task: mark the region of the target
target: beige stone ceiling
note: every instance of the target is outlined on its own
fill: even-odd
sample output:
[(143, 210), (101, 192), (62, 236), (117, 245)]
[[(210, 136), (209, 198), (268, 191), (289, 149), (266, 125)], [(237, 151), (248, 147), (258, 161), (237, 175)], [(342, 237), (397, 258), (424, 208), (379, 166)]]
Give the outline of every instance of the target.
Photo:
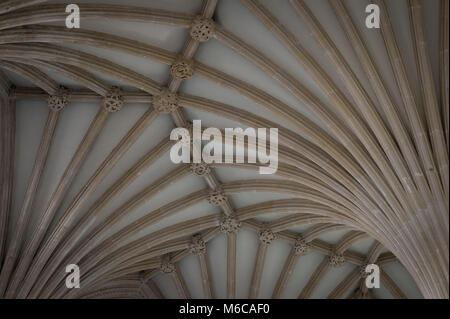
[[(0, 105), (1, 109), (0, 232), (0, 297), (10, 298), (448, 298), (448, 0), (280, 0), (225, 0), (77, 1), (81, 12), (81, 29), (65, 28), (67, 1), (9, 0), (0, 2)], [(279, 167), (276, 175), (260, 175), (256, 164), (174, 165), (169, 157), (171, 130), (200, 118), (204, 127), (277, 127), (279, 131)], [(362, 269), (372, 262), (381, 268), (381, 288), (367, 290)], [(81, 269), (81, 289), (67, 289), (65, 266), (76, 263)], [(367, 29), (365, 7), (372, 2), (380, 7), (381, 29)]]

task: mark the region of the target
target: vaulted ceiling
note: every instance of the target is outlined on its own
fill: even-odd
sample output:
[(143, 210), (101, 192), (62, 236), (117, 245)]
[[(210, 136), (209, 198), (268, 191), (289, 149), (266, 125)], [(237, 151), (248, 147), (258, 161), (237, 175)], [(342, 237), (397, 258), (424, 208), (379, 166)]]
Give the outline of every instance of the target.
[[(448, 0), (281, 0), (222, 0), (78, 1), (82, 25), (77, 30), (65, 27), (67, 1), (9, 0), (0, 2), (0, 104), (1, 108), (0, 233), (0, 297), (10, 298), (448, 298), (449, 221), (448, 180)], [(203, 127), (279, 128), (279, 165), (275, 175), (259, 175), (257, 164), (174, 164), (170, 159), (170, 131), (176, 127), (189, 127), (192, 120), (201, 120)], [(364, 266), (374, 263), (380, 267), (381, 288), (366, 288)], [(77, 264), (81, 272), (80, 289), (67, 289), (65, 281), (68, 264)], [(380, 7), (380, 28), (366, 28), (366, 8), (372, 2)]]

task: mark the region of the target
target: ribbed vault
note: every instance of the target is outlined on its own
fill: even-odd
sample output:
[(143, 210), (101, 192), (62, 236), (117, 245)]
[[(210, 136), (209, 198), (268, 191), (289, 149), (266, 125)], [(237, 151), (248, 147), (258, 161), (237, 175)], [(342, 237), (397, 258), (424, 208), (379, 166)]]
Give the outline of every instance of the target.
[[(448, 116), (448, 0), (372, 1), (380, 7), (381, 28), (368, 30), (364, 24), (367, 1), (351, 0), (307, 1), (298, 0), (272, 1), (246, 0), (148, 1), (143, 8), (141, 1), (80, 1), (81, 29), (65, 28), (67, 1), (11, 0), (0, 2), (0, 104), (1, 108), (0, 295), (5, 298), (326, 298), (448, 298), (449, 225)], [(274, 176), (259, 175), (257, 164), (173, 164), (167, 156), (173, 143), (168, 137), (172, 127), (189, 127), (195, 118), (220, 129), (230, 126), (279, 128), (279, 166)], [(366, 264), (380, 266), (382, 288), (368, 290), (364, 283)], [(65, 288), (65, 265), (76, 264), (81, 268), (81, 289)]]

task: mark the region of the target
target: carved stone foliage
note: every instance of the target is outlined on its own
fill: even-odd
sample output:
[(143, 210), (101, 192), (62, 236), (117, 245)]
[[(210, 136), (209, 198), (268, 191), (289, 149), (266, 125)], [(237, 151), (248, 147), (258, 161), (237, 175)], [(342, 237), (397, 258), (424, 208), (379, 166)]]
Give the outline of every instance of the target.
[(361, 279), (362, 278), (366, 278), (369, 274), (370, 273), (366, 272), (366, 268), (368, 265), (368, 263), (364, 263), (366, 264), (361, 265), (359, 270), (360, 274)]
[[(255, 30), (254, 39), (234, 28), (228, 32), (225, 19), (215, 20), (199, 15), (224, 17), (221, 7), (215, 12), (216, 1), (205, 1), (200, 13), (181, 13), (186, 1), (180, 1), (180, 8), (174, 12), (127, 6), (126, 0), (121, 7), (107, 5), (94, 8), (97, 19), (117, 17), (111, 21), (109, 33), (79, 32), (38, 25), (60, 10), (52, 5), (20, 8), (41, 0), (11, 0), (0, 2), (1, 22), (5, 43), (1, 49), (7, 59), (0, 66), (14, 68), (43, 89), (22, 87), (13, 91), (5, 74), (0, 71), (0, 105), (6, 99), (46, 98), (51, 117), (45, 129), (24, 199), (20, 227), (11, 231), (23, 242), (13, 240), (7, 247), (6, 232), (0, 231), (0, 247), (6, 254), (0, 282), (0, 295), (8, 297), (76, 297), (77, 289), (66, 291), (56, 267), (66, 258), (65, 239), (79, 233), (80, 247), (100, 247), (97, 258), (92, 258), (90, 250), (74, 252), (90, 272), (85, 274), (86, 287), (94, 287), (131, 270), (124, 280), (136, 281), (135, 269), (153, 268), (174, 278), (179, 294), (187, 296), (175, 256), (183, 257), (185, 249), (200, 257), (204, 297), (213, 297), (212, 279), (203, 263), (207, 240), (198, 235), (192, 236), (192, 229), (215, 229), (208, 234), (208, 241), (220, 230), (228, 236), (226, 297), (233, 299), (240, 288), (236, 277), (236, 235), (242, 225), (252, 228), (263, 213), (271, 212), (282, 218), (285, 211), (308, 211), (316, 218), (299, 215), (299, 219), (281, 219), (279, 225), (302, 223), (308, 218), (311, 223), (323, 223), (308, 230), (303, 238), (288, 230), (284, 237), (273, 224), (261, 224), (256, 229), (263, 250), (276, 239), (286, 239), (292, 249), (285, 266), (287, 272), (280, 277), (272, 295), (279, 297), (284, 296), (296, 258), (316, 249), (323, 254), (323, 261), (299, 297), (310, 297), (324, 274), (324, 267), (342, 267), (352, 254), (344, 252), (353, 241), (363, 237), (351, 232), (335, 245), (312, 241), (312, 237), (335, 229), (334, 224), (378, 235), (377, 239), (388, 247), (394, 248), (400, 262), (405, 263), (426, 298), (448, 297), (448, 269), (444, 269), (448, 253), (448, 216), (445, 212), (445, 195), (448, 191), (448, 166), (448, 95), (438, 96), (439, 86), (428, 80), (433, 76), (425, 43), (420, 1), (409, 1), (411, 31), (414, 52), (410, 52), (419, 67), (411, 85), (395, 35), (390, 26), (387, 8), (382, 5), (384, 47), (368, 53), (371, 46), (363, 43), (339, 0), (331, 3), (349, 41), (370, 81), (360, 81), (339, 51), (327, 31), (301, 1), (290, 1), (290, 5), (307, 25), (330, 59), (324, 69), (308, 52), (309, 41), (298, 41), (283, 25), (291, 16), (274, 16), (257, 1), (243, 0), (243, 13), (259, 20), (262, 25), (315, 81), (314, 88), (304, 87), (290, 69), (285, 69), (258, 40), (264, 40), (267, 32)], [(185, 120), (195, 113), (210, 113), (219, 120), (237, 122), (246, 127), (268, 126), (264, 112), (271, 112), (271, 120), (278, 124), (283, 145), (280, 151), (286, 163), (280, 170), (279, 180), (262, 179), (255, 182), (242, 173), (229, 187), (213, 172), (219, 165), (203, 163), (190, 163), (178, 170), (158, 172), (158, 179), (145, 181), (146, 191), (134, 193), (135, 181), (145, 168), (157, 170), (152, 163), (165, 156), (170, 143), (158, 136), (146, 137), (144, 131), (155, 119), (147, 113), (137, 121), (104, 159), (102, 164), (80, 186), (73, 204), (58, 213), (53, 202), (58, 202), (67, 195), (66, 187), (57, 187), (42, 221), (29, 219), (37, 189), (54, 187), (40, 181), (52, 140), (62, 130), (54, 131), (58, 113), (74, 100), (81, 102), (99, 100), (103, 115), (121, 110), (124, 102), (152, 103), (153, 114), (172, 114), (185, 146), (193, 144), (192, 124)], [(208, 215), (200, 218), (182, 213), (155, 229), (151, 226), (162, 218), (196, 203), (189, 185), (180, 197), (167, 193), (167, 212), (157, 209), (136, 226), (131, 218), (120, 225), (123, 230), (115, 236), (112, 222), (106, 222), (86, 232), (84, 226), (93, 224), (100, 206), (114, 206), (124, 191), (131, 196), (115, 213), (140, 215), (156, 192), (166, 186), (165, 181), (177, 183), (184, 175), (191, 173), (203, 177), (212, 188), (203, 191), (201, 197), (227, 214), (219, 216)], [(115, 37), (113, 28), (120, 28), (122, 18), (129, 20), (146, 20), (189, 29), (188, 45), (181, 55), (126, 37)], [(277, 81), (276, 87), (259, 88), (253, 77), (227, 64), (202, 63), (194, 57), (199, 44), (214, 38), (223, 46), (222, 54), (239, 54), (249, 65)], [(68, 185), (80, 166), (94, 165), (85, 160), (85, 153), (105, 146), (93, 141), (104, 129), (105, 117), (96, 117), (73, 156), (66, 173), (55, 185)], [(138, 59), (142, 56), (167, 65), (170, 78), (167, 89), (142, 70), (132, 70), (116, 59), (110, 50), (123, 49)], [(254, 198), (255, 204), (247, 208), (237, 205), (239, 214), (233, 215), (231, 186), (247, 199), (255, 191), (292, 194), (289, 199)], [(377, 50), (386, 50), (392, 70), (379, 70), (393, 75), (397, 93), (393, 102), (377, 70), (377, 61), (371, 61)], [(90, 90), (57, 88), (55, 81), (38, 72), (41, 68), (64, 74)], [(199, 92), (177, 93), (179, 82), (199, 75), (204, 83), (210, 82), (216, 91), (208, 92), (209, 85), (199, 85)], [(364, 270), (379, 251), (374, 249), (354, 270), (348, 280), (363, 281), (371, 274)], [(159, 143), (140, 156), (122, 157), (129, 149), (142, 148), (136, 141), (154, 137)], [(104, 57), (97, 57), (66, 46), (74, 41), (84, 46), (103, 47)], [(258, 296), (263, 266), (256, 262), (249, 295)], [(1, 198), (0, 229), (8, 225), (10, 198)], [(120, 80), (130, 86), (130, 92), (108, 86), (100, 99), (98, 94), (111, 79)], [(230, 90), (257, 106), (229, 105), (241, 101), (222, 97)], [(345, 280), (330, 296), (342, 296), (351, 288)], [(418, 102), (410, 90), (418, 85), (422, 92), (432, 92)], [(390, 278), (382, 278), (387, 280), (393, 297), (404, 295)], [(416, 206), (430, 202), (440, 204), (427, 206), (429, 214), (416, 214)], [(26, 237), (52, 238), (41, 246), (26, 241)], [(433, 18), (447, 32), (448, 15)], [(364, 288), (354, 293), (355, 297), (375, 297)], [(431, 63), (443, 70), (448, 70), (448, 59)], [(448, 52), (448, 43), (442, 40), (433, 49)], [(143, 232), (156, 239), (161, 244), (141, 241)], [(2, 183), (6, 196), (14, 191), (13, 183)], [(392, 262), (397, 258), (387, 252), (378, 262)], [(73, 218), (85, 211), (92, 213), (79, 223)], [(272, 95), (279, 85), (289, 88), (289, 92)], [(438, 79), (442, 87), (448, 85), (448, 73)], [(14, 143), (7, 143), (5, 155), (13, 154)], [(1, 164), (0, 174), (3, 178), (10, 165)], [(107, 190), (100, 182), (105, 178), (113, 185)], [(14, 250), (31, 246), (23, 256)], [(101, 195), (99, 207), (90, 193)], [(327, 212), (326, 205), (335, 207), (340, 213)], [(371, 217), (360, 214), (359, 202)], [(404, 104), (399, 113), (395, 106), (401, 99)], [(162, 47), (174, 47), (170, 37)], [(410, 221), (415, 227), (403, 227), (403, 221)], [(252, 169), (251, 165), (238, 166), (232, 169)], [(403, 186), (414, 191), (416, 196), (404, 192)], [(118, 164), (131, 170), (111, 169)], [(343, 85), (336, 85), (336, 70)], [(129, 248), (125, 255), (120, 253), (125, 244)], [(428, 115), (421, 119), (421, 105)], [(315, 199), (315, 204), (304, 201), (305, 197)], [(14, 160), (13, 156), (6, 156), (1, 162)], [(33, 39), (49, 44), (28, 43)], [(322, 189), (317, 195), (308, 188)], [(8, 141), (10, 120), (6, 119)], [(108, 265), (100, 268), (97, 259)], [(441, 1), (444, 6), (448, 11), (448, 1)], [(329, 111), (328, 105), (339, 106)], [(309, 105), (306, 110), (297, 105)], [(367, 96), (366, 89), (375, 93)]]
[(211, 190), (208, 196), (208, 201), (211, 205), (215, 206), (219, 206), (223, 204), (226, 200), (227, 199), (226, 195), (222, 189), (218, 188), (219, 189)]
[(192, 173), (198, 176), (204, 176), (209, 174), (211, 170), (211, 169), (208, 164), (204, 163), (193, 163), (190, 165), (190, 169)]
[(261, 230), (258, 235), (261, 242), (266, 245), (270, 245), (277, 237), (275, 233), (273, 233), (271, 229), (267, 228), (266, 228), (262, 230)]
[(176, 271), (176, 268), (174, 264), (170, 261), (170, 257), (168, 256), (163, 256), (161, 260), (160, 268), (161, 272), (168, 274)]
[(160, 113), (166, 114), (170, 113), (174, 111), (178, 108), (178, 95), (175, 93), (170, 92), (167, 88), (164, 88), (159, 95), (153, 97), (153, 108)]
[(220, 225), (220, 231), (226, 233), (234, 233), (238, 232), (241, 226), (241, 225), (240, 221), (236, 218), (231, 216), (225, 216), (222, 221)]
[(194, 73), (194, 65), (192, 60), (189, 60), (182, 57), (180, 57), (175, 60), (171, 66), (171, 72), (172, 76), (178, 79), (183, 80), (189, 79)]
[(192, 237), (192, 241), (189, 247), (191, 253), (195, 255), (197, 255), (204, 254), (206, 251), (206, 244), (204, 240), (202, 239), (201, 235), (195, 235)]
[(113, 86), (108, 92), (104, 98), (103, 97), (102, 106), (109, 112), (116, 112), (120, 110), (123, 106), (123, 102), (124, 100), (122, 94), (122, 90), (118, 87)]
[(333, 267), (338, 267), (342, 266), (345, 262), (345, 258), (342, 254), (334, 252), (329, 256), (329, 264)]
[(48, 107), (53, 111), (59, 111), (63, 109), (68, 105), (69, 101), (69, 90), (63, 87), (60, 87), (54, 95), (52, 95), (48, 96), (47, 101)]
[(310, 252), (311, 246), (308, 242), (306, 242), (303, 238), (299, 237), (296, 241), (294, 245), (295, 254), (301, 256), (301, 255), (305, 255)]
[(196, 16), (198, 17), (195, 17), (192, 23), (190, 31), (190, 35), (193, 39), (198, 41), (200, 42), (204, 42), (208, 41), (213, 37), (215, 30), (215, 24), (213, 20), (212, 19), (204, 18), (200, 16)]

